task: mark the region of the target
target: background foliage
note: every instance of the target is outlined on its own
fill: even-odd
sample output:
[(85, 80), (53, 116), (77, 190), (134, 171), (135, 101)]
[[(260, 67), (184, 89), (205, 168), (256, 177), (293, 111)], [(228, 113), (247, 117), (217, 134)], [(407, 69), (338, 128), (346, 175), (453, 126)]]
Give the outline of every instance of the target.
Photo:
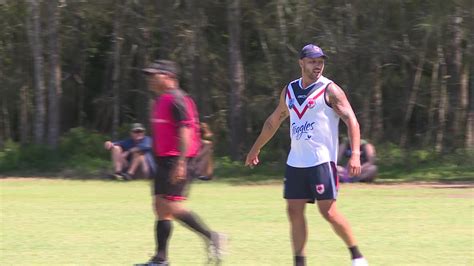
[[(469, 158), (469, 150), (474, 147), (474, 72), (473, 61), (474, 49), (473, 2), (468, 0), (434, 1), (417, 0), (389, 1), (270, 0), (266, 1), (244, 0), (157, 0), (50, 1), (32, 0), (24, 1), (2, 0), (0, 6), (0, 149), (10, 153), (2, 158), (1, 168), (54, 168), (52, 163), (80, 165), (83, 161), (106, 158), (100, 142), (107, 138), (118, 138), (130, 122), (148, 123), (150, 97), (140, 69), (155, 58), (165, 58), (177, 61), (182, 68), (181, 86), (196, 99), (203, 120), (209, 123), (214, 132), (217, 156), (240, 160), (258, 134), (265, 119), (276, 105), (281, 88), (290, 81), (299, 77), (298, 50), (309, 42), (319, 44), (329, 56), (324, 74), (345, 89), (355, 110), (362, 128), (363, 137), (377, 144), (383, 158), (398, 162), (411, 162), (415, 166), (419, 159), (428, 160), (449, 154), (458, 154), (462, 158)], [(283, 159), (289, 147), (287, 133), (288, 125), (283, 125), (280, 131), (268, 145), (266, 156), (273, 161)], [(235, 75), (240, 65), (243, 73)], [(59, 120), (54, 120), (55, 114), (59, 114)], [(57, 30), (53, 27), (56, 16)]]

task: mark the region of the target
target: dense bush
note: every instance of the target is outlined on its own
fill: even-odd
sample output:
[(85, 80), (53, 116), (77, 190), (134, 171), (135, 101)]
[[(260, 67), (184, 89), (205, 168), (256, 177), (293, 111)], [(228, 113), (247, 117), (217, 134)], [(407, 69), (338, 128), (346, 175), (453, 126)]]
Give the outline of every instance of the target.
[[(74, 128), (64, 135), (61, 139), (58, 149), (54, 150), (46, 146), (28, 144), (23, 146), (11, 141), (6, 141), (4, 150), (0, 152), (0, 174), (10, 173), (31, 175), (41, 173), (48, 176), (95, 177), (102, 177), (111, 169), (110, 156), (103, 146), (103, 142), (107, 140), (107, 136), (81, 128)], [(379, 167), (379, 179), (410, 180), (474, 180), (474, 168), (472, 164), (474, 160), (474, 151), (459, 150), (448, 154), (438, 154), (429, 150), (404, 150), (394, 144), (388, 143), (376, 146), (377, 152), (377, 163)], [(279, 151), (268, 146), (260, 155), (260, 164), (253, 169), (244, 167), (244, 161), (232, 161), (229, 157), (223, 156), (215, 159), (215, 173), (218, 178), (226, 178), (239, 180), (260, 181), (281, 178), (284, 172), (286, 157), (286, 151)], [(124, 138), (127, 133), (128, 129), (124, 127), (121, 131)]]
[(22, 146), (11, 141), (6, 142), (4, 151), (0, 153), (0, 172), (9, 172), (11, 171), (23, 173), (46, 172), (51, 173), (60, 172), (66, 169), (86, 175), (90, 175), (98, 172), (110, 164), (108, 154), (103, 148), (103, 143), (106, 139), (106, 137), (95, 132), (81, 128), (74, 128), (64, 135), (61, 139), (58, 149), (55, 150), (45, 145), (38, 145), (30, 144)]

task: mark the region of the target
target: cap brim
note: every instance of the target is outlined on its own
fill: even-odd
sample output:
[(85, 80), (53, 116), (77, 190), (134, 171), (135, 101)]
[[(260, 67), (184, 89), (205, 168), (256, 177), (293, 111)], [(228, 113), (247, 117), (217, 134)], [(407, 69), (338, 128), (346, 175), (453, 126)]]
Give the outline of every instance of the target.
[(318, 58), (322, 58), (327, 59), (328, 57), (329, 56), (322, 54), (324, 55), (318, 54), (316, 55), (307, 55), (301, 58), (301, 59), (306, 58), (312, 58), (310, 59)]
[(143, 71), (141, 72), (148, 74), (155, 74), (160, 72), (161, 71), (153, 68), (145, 68), (141, 70)]

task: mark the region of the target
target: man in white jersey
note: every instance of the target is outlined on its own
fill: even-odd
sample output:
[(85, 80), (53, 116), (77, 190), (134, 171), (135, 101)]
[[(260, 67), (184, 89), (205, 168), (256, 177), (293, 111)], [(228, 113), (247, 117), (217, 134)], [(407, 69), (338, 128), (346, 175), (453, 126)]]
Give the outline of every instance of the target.
[(259, 163), (258, 156), (262, 147), (271, 139), (284, 120), (290, 116), (290, 127), (291, 149), (288, 155), (284, 186), (284, 197), (287, 203), (287, 209), (290, 225), (295, 266), (305, 265), (305, 246), (307, 238), (307, 228), (304, 210), (307, 203), (312, 203), (316, 201), (320, 213), (331, 225), (336, 233), (345, 243), (350, 251), (353, 265), (359, 266), (368, 265), (366, 260), (359, 251), (349, 223), (336, 207), (336, 201), (338, 189), (337, 164), (338, 138), (338, 124), (340, 118), (347, 126), (352, 154), (348, 162), (348, 169), (351, 176), (358, 176), (361, 170), (360, 159), (360, 131), (358, 122), (350, 104), (343, 90), (332, 81), (322, 76), (326, 56), (319, 46), (308, 44), (301, 49), (299, 64), (301, 69), (302, 77), (289, 83), (281, 92), (278, 106), (265, 122), (261, 132), (248, 154), (245, 164), (252, 167)]

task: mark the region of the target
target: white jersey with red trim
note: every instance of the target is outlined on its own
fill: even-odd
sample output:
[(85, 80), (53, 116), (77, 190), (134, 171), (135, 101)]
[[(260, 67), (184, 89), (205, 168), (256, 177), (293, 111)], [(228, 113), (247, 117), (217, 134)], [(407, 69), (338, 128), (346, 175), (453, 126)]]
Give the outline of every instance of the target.
[(315, 166), (323, 163), (332, 161), (337, 163), (338, 138), (338, 131), (339, 117), (336, 113), (325, 100), (325, 92), (328, 86), (332, 81), (322, 76), (318, 80), (305, 88), (302, 88), (302, 79), (300, 78), (289, 83), (286, 90), (286, 102), (290, 115), (290, 127), (291, 149), (288, 156), (287, 163), (289, 166), (302, 168)]

